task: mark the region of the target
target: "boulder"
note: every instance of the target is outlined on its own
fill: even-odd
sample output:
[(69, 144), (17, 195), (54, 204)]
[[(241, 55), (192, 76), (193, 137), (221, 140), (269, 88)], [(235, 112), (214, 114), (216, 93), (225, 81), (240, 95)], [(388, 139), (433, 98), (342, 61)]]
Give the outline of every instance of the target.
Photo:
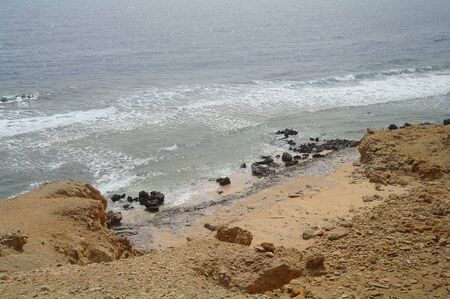
[(388, 130), (397, 130), (398, 128), (398, 126), (394, 124), (390, 124), (388, 127)]
[(220, 178), (216, 179), (216, 182), (220, 184), (220, 186), (225, 186), (231, 184), (231, 181), (229, 177), (223, 177), (225, 178)]
[(143, 203), (145, 202), (149, 200), (150, 200), (150, 195), (145, 191), (140, 191), (138, 195), (138, 199), (141, 204), (145, 204)]
[(240, 168), (246, 168), (247, 167), (246, 163), (242, 163), (240, 166)]
[(283, 162), (287, 162), (292, 161), (293, 157), (292, 159), (292, 155), (286, 152), (285, 151), (282, 155), (282, 157), (281, 157)]
[(261, 165), (254, 163), (251, 165), (252, 175), (262, 178), (260, 177), (266, 177), (276, 172), (272, 169), (266, 165)]
[(443, 122), (444, 127), (446, 125), (450, 125), (450, 118), (448, 119), (444, 119)]
[(253, 235), (248, 231), (239, 227), (233, 227), (231, 228), (224, 226), (217, 228), (217, 233), (216, 235), (217, 239), (224, 242), (235, 243), (243, 245), (248, 246), (252, 243)]
[(160, 205), (164, 203), (165, 195), (163, 193), (156, 191), (152, 191), (150, 194), (150, 199), (152, 200), (156, 200), (159, 206)]

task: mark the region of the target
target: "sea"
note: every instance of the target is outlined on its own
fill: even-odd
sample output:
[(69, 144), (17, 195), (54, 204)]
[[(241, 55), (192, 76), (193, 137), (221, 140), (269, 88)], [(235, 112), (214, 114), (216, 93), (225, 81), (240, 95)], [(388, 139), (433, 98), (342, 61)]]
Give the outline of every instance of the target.
[(33, 189), (45, 182), (66, 179), (80, 180), (93, 184), (105, 194), (113, 192), (135, 195), (141, 190), (156, 190), (166, 193), (166, 205), (179, 205), (193, 200), (188, 191), (204, 181), (235, 172), (242, 162), (251, 162), (263, 154), (280, 153), (288, 148), (273, 133), (279, 129), (292, 128), (298, 131), (295, 142), (308, 142), (310, 137), (360, 139), (368, 128), (385, 128), (390, 124), (431, 122), (438, 123), (450, 116), (450, 0), (444, 0), (171, 0), (58, 0), (0, 0), (0, 198), (9, 198)]

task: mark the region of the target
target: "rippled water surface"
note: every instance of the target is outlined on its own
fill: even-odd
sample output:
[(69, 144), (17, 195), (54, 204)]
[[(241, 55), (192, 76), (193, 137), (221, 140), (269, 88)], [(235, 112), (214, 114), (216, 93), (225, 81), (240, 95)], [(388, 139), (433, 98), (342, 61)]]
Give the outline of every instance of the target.
[(190, 198), (179, 196), (198, 181), (232, 172), (243, 162), (280, 149), (271, 132), (286, 126), (299, 130), (299, 141), (318, 136), (322, 138), (359, 138), (367, 127), (383, 127), (391, 123), (440, 121), (450, 115), (450, 5), (448, 0), (312, 1), (218, 1), (214, 0), (150, 1), (87, 0), (75, 1), (2, 1), (0, 15), (0, 199), (31, 189), (44, 181), (69, 178), (87, 181), (106, 191), (136, 192), (141, 189), (158, 189), (168, 194), (168, 203), (177, 204)]

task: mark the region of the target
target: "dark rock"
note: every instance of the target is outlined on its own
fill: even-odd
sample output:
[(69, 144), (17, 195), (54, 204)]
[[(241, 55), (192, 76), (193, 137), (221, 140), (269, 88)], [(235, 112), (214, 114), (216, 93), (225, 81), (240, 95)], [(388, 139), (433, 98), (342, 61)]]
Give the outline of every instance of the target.
[(276, 172), (272, 169), (266, 165), (262, 165), (254, 163), (251, 165), (252, 175), (259, 177), (266, 177)]
[(240, 168), (246, 168), (247, 167), (246, 163), (242, 163), (240, 166)]
[(118, 212), (108, 211), (106, 214), (106, 223), (108, 228), (121, 225), (122, 216), (120, 212)]
[(129, 204), (126, 204), (122, 206), (124, 210), (128, 210), (133, 209), (135, 208)]
[(282, 157), (278, 154), (274, 157), (278, 158)]
[(289, 167), (291, 166), (298, 165), (298, 160), (293, 160), (289, 161), (286, 161), (285, 163), (285, 167)]
[(397, 130), (398, 128), (398, 126), (394, 124), (390, 124), (388, 127), (388, 130)]
[(298, 132), (292, 129), (289, 129), (287, 128), (283, 130), (279, 130), (275, 133), (281, 135), (284, 135), (285, 138), (287, 138), (292, 135), (297, 135), (298, 133)]
[(150, 195), (145, 191), (140, 191), (138, 195), (138, 199), (140, 203), (150, 200)]
[(150, 192), (150, 194), (144, 191), (140, 191), (142, 192), (139, 192), (139, 197), (138, 199), (140, 204), (145, 206), (147, 210), (147, 211), (154, 212), (158, 212), (159, 208), (158, 207), (164, 203), (164, 200), (165, 196), (163, 193), (155, 191)]
[(274, 163), (273, 157), (272, 159), (270, 156), (262, 156), (263, 160), (261, 161), (254, 162), (254, 164), (259, 165), (268, 165)]
[(400, 127), (400, 128), (404, 128), (412, 126), (410, 123), (403, 123), (405, 124)]
[(287, 144), (291, 146), (295, 146), (296, 144), (297, 143), (290, 139), (286, 141)]
[(308, 139), (311, 141), (315, 141), (315, 139), (311, 137)]
[(324, 157), (326, 156), (320, 153), (315, 153), (311, 156), (314, 158), (319, 158)]
[(216, 182), (220, 184), (220, 186), (223, 186), (231, 184), (231, 181), (229, 177), (224, 177), (226, 178), (220, 178), (216, 179)]
[(316, 142), (319, 142), (319, 138), (317, 136), (315, 139)]
[(444, 119), (443, 122), (444, 127), (446, 125), (450, 125), (450, 118), (448, 119)]
[(132, 201), (133, 203), (133, 198), (130, 196), (128, 196), (127, 199), (127, 201), (131, 203)]
[(330, 140), (326, 140), (323, 144), (310, 143), (302, 144), (294, 148), (291, 148), (293, 151), (301, 153), (309, 153), (309, 154), (321, 152), (324, 150), (331, 150), (335, 151), (350, 147), (355, 147), (359, 145), (359, 141), (354, 140), (338, 139), (334, 139)]
[(119, 201), (124, 198), (125, 198), (126, 194), (118, 195), (120, 194), (114, 194), (109, 198), (114, 202), (115, 202)]
[(163, 204), (164, 203), (165, 195), (163, 193), (155, 191), (152, 191), (150, 194), (150, 196), (152, 200), (156, 200), (159, 205)]
[(282, 155), (282, 161), (285, 162), (292, 161), (293, 157), (292, 159), (292, 155), (286, 152), (285, 151)]
[(293, 158), (293, 160), (298, 160), (302, 159), (302, 156), (300, 155), (294, 155)]
[(148, 212), (155, 213), (159, 212), (159, 208), (158, 206), (146, 205), (145, 204), (146, 208), (146, 209)]

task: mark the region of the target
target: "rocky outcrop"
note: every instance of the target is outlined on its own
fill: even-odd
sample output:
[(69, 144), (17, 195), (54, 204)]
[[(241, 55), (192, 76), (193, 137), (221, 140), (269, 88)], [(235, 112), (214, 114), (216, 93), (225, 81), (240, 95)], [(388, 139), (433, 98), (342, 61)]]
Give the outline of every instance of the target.
[(0, 220), (0, 227), (4, 230), (16, 231), (20, 229), (20, 234), (11, 235), (1, 241), (18, 249), (19, 254), (9, 255), (0, 258), (0, 262), (2, 270), (18, 267), (25, 269), (33, 269), (37, 267), (68, 263), (84, 265), (88, 263), (110, 261), (134, 255), (136, 253), (127, 239), (115, 237), (107, 227), (106, 201), (96, 189), (90, 185), (77, 182), (58, 182), (46, 184), (37, 190), (11, 200), (0, 201), (0, 209), (2, 213)]
[(382, 131), (376, 132), (371, 130), (364, 136), (359, 147), (360, 156), (360, 160), (364, 165), (364, 173), (373, 183), (407, 185), (412, 179), (417, 178), (424, 180), (448, 180), (450, 176), (450, 138), (448, 137), (450, 133), (450, 127), (446, 126), (442, 127), (433, 125), (419, 125), (392, 131)]

